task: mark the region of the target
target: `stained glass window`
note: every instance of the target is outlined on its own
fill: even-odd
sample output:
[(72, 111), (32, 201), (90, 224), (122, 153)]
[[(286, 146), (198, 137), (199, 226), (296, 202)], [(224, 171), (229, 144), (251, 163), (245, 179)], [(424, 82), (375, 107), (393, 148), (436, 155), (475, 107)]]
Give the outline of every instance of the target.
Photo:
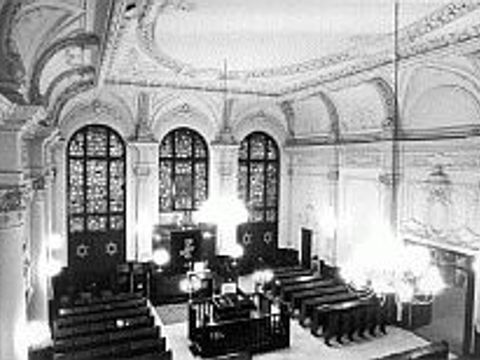
[(89, 125), (76, 132), (69, 141), (68, 152), (68, 180), (67, 184), (68, 190), (68, 226), (70, 234), (86, 232), (105, 232), (111, 230), (125, 230), (125, 144), (118, 134), (108, 127), (96, 125)]
[(270, 136), (262, 132), (254, 132), (249, 135), (241, 142), (239, 152), (239, 159), (238, 186), (240, 197), (247, 205), (249, 212), (249, 222), (278, 222), (279, 169), (280, 163), (278, 146)]
[(208, 195), (208, 149), (205, 141), (202, 136), (192, 129), (182, 127), (169, 132), (162, 140), (160, 145), (159, 170), (159, 207), (161, 212), (182, 211), (189, 211), (196, 210), (203, 201), (205, 201)]

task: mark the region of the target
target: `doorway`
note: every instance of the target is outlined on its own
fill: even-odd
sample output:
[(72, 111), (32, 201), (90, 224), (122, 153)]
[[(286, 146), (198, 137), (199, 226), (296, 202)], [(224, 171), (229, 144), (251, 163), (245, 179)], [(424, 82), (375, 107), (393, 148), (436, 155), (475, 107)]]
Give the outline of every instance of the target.
[(303, 228), (301, 230), (301, 265), (303, 268), (310, 269), (311, 267), (312, 236), (313, 232), (311, 229)]

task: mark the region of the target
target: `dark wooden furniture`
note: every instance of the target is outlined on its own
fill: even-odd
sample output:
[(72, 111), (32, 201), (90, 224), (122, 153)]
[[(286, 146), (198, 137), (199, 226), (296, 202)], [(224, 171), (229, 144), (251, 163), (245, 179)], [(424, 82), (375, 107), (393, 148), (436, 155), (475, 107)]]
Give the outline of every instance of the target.
[(152, 313), (153, 309), (145, 298), (138, 294), (128, 293), (124, 294), (113, 294), (97, 297), (76, 299), (70, 305), (58, 308), (56, 319), (53, 324), (54, 360), (77, 360), (98, 359), (111, 360), (120, 358), (125, 359), (146, 359), (171, 360), (172, 354), (166, 347), (166, 341), (154, 319)]
[(365, 331), (368, 331), (370, 335), (374, 336), (377, 328), (383, 333), (386, 333), (386, 319), (380, 303), (374, 296), (367, 299), (359, 299), (333, 304), (324, 305), (316, 309), (316, 314), (311, 326), (311, 333), (317, 337), (319, 328), (322, 328), (323, 337), (326, 344), (330, 346), (330, 340), (335, 336), (338, 343), (342, 343), (342, 337), (347, 336), (349, 340), (353, 341), (354, 334), (357, 333), (360, 337), (364, 337)]
[(292, 294), (291, 297), (291, 304), (292, 308), (296, 309), (300, 309), (303, 301), (313, 298), (317, 298), (321, 296), (336, 294), (341, 293), (345, 293), (349, 291), (347, 287), (343, 284), (335, 285), (337, 284), (327, 284), (329, 285), (319, 286), (312, 289), (303, 289), (299, 291)]
[(431, 323), (432, 319), (432, 302), (415, 302), (403, 304), (402, 311), (401, 326), (407, 329), (412, 330)]
[(313, 321), (314, 309), (321, 306), (326, 304), (330, 304), (358, 299), (359, 295), (351, 291), (348, 292), (343, 292), (335, 294), (330, 294), (320, 295), (317, 297), (308, 299), (302, 302), (301, 309), (300, 307), (299, 321), (302, 326), (305, 326), (307, 318), (312, 318), (312, 323)]
[(213, 319), (218, 322), (220, 321), (240, 319), (245, 318), (249, 318), (252, 311), (256, 309), (255, 305), (250, 297), (241, 292), (231, 294), (217, 295), (212, 298), (213, 310)]
[(211, 262), (215, 260), (216, 242), (216, 226), (203, 224), (199, 226), (183, 227), (171, 224), (157, 226), (154, 231), (153, 250), (160, 249), (164, 249), (170, 253), (170, 261), (168, 265), (161, 267), (165, 274), (182, 274), (186, 273), (194, 262), (203, 261)]
[(244, 250), (244, 254), (239, 263), (239, 270), (241, 274), (248, 273), (262, 266), (275, 266), (277, 263), (278, 238), (277, 233), (277, 223), (269, 223), (263, 222), (261, 223), (248, 223), (240, 224), (237, 228), (237, 242), (243, 246)]
[(277, 305), (261, 293), (247, 294), (251, 302), (256, 304), (256, 310), (250, 312), (250, 316), (227, 320), (222, 320), (213, 315), (216, 311), (213, 299), (207, 299), (192, 301), (189, 305), (189, 315), (188, 334), (194, 353), (204, 357), (212, 357), (242, 351), (247, 351), (252, 354), (288, 347), (290, 343), (290, 322), (287, 306), (283, 304)]
[(333, 286), (337, 284), (336, 280), (332, 279), (326, 279), (318, 277), (314, 277), (310, 279), (301, 279), (299, 282), (281, 287), (280, 292), (280, 298), (285, 301), (290, 301), (292, 295), (298, 292), (301, 292), (307, 290), (323, 288), (327, 288)]

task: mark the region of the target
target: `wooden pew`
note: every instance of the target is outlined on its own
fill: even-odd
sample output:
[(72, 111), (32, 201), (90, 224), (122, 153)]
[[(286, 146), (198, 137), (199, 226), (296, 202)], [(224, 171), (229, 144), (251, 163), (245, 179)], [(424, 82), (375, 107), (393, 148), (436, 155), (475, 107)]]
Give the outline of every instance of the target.
[(58, 311), (58, 317), (69, 316), (84, 316), (85, 314), (97, 312), (102, 312), (115, 309), (121, 309), (135, 307), (146, 306), (147, 303), (145, 298), (131, 298), (129, 299), (118, 299), (114, 301), (110, 302), (97, 302), (90, 304), (83, 304), (68, 308), (60, 308)]
[(295, 292), (291, 294), (291, 305), (293, 309), (300, 309), (303, 301), (313, 298), (317, 298), (326, 295), (330, 295), (340, 293), (345, 293), (350, 290), (343, 284), (331, 286), (323, 286), (315, 287), (312, 289), (304, 289), (301, 291)]
[(298, 265), (294, 266), (289, 266), (281, 267), (277, 267), (272, 270), (274, 275), (279, 275), (283, 273), (286, 273), (294, 271), (305, 270), (302, 266)]
[(154, 326), (154, 319), (150, 316), (145, 315), (141, 316), (137, 316), (129, 318), (122, 318), (123, 323), (120, 327), (117, 319), (110, 320), (105, 322), (91, 323), (84, 324), (77, 326), (60, 328), (54, 329), (54, 339), (57, 340), (75, 336), (80, 336), (90, 334), (100, 333), (108, 331), (112, 332), (119, 331), (127, 327), (129, 328), (133, 328), (149, 326)]
[[(325, 305), (317, 309), (317, 321), (321, 322), (325, 344), (329, 345), (332, 337), (336, 337), (337, 342), (342, 343), (342, 337), (347, 336), (349, 340), (353, 341), (355, 332), (361, 337), (364, 337), (364, 333), (367, 329), (371, 335), (375, 336), (375, 329), (380, 329), (382, 333), (386, 334), (386, 320), (380, 304), (377, 298), (374, 297), (366, 299), (360, 299), (329, 305)], [(316, 335), (318, 330), (314, 330), (313, 334)], [(318, 329), (317, 325), (314, 326)]]
[(314, 271), (309, 269), (296, 269), (298, 270), (289, 271), (282, 273), (278, 274), (274, 274), (274, 280), (277, 281), (282, 281), (288, 279), (297, 277), (302, 276), (314, 275)]
[(338, 282), (333, 279), (325, 279), (318, 277), (307, 280), (305, 280), (289, 285), (282, 286), (280, 290), (280, 297), (283, 301), (290, 302), (291, 297), (294, 293), (317, 288), (323, 288), (335, 286)]
[(68, 338), (56, 341), (55, 344), (56, 351), (67, 353), (73, 351), (92, 347), (93, 346), (102, 346), (116, 343), (121, 341), (148, 338), (160, 338), (160, 331), (158, 327), (139, 327), (141, 328), (125, 329), (115, 332), (109, 332), (94, 334), (84, 335), (73, 338)]
[(299, 321), (302, 326), (305, 326), (305, 322), (308, 317), (313, 319), (314, 309), (317, 307), (328, 304), (332, 304), (340, 302), (349, 301), (354, 300), (359, 298), (359, 295), (357, 293), (350, 291), (351, 292), (346, 292), (328, 295), (323, 295), (318, 297), (307, 299), (303, 301), (300, 310)]
[(152, 314), (151, 306), (148, 301), (135, 294), (120, 294), (78, 301), (69, 308), (64, 308), (60, 310), (53, 327), (54, 349), (54, 360), (76, 360), (97, 359), (112, 360), (121, 358), (149, 360), (153, 359), (164, 360), (171, 360), (171, 351), (167, 351), (165, 338), (161, 336), (159, 327), (155, 325), (155, 320)]
[(146, 315), (150, 315), (150, 310), (146, 307), (132, 307), (134, 308), (116, 309), (111, 311), (88, 313), (81, 316), (74, 316), (62, 317), (58, 318), (56, 323), (58, 328), (66, 327), (70, 326), (74, 326), (86, 323), (93, 323), (113, 319), (120, 319), (138, 316)]
[(161, 354), (166, 352), (166, 345), (165, 338), (157, 339), (151, 338), (149, 339), (142, 339), (123, 342), (113, 345), (106, 345), (78, 351), (62, 353), (56, 353), (54, 356), (54, 360), (79, 360), (102, 359), (108, 359), (131, 358), (137, 355), (154, 354)]

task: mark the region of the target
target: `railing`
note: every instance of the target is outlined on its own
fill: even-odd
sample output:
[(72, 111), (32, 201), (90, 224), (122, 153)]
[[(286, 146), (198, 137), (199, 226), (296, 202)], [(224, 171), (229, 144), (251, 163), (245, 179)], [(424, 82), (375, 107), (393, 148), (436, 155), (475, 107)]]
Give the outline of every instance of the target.
[(277, 304), (259, 293), (249, 295), (257, 306), (257, 310), (251, 317), (218, 322), (214, 321), (214, 307), (211, 299), (201, 300), (190, 303), (189, 308), (189, 338), (200, 356), (211, 357), (238, 351), (248, 351), (252, 353), (259, 353), (289, 347), (290, 343), (289, 313), (286, 305), (282, 303)]

